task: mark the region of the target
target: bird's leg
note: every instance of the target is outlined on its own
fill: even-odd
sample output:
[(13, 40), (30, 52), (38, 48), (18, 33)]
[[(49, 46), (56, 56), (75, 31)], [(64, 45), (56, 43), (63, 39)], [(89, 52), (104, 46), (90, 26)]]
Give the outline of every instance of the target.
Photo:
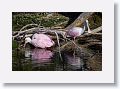
[[(75, 36), (73, 41), (75, 44), (75, 38), (76, 38)], [(74, 47), (75, 49), (75, 45), (74, 43)]]
[(25, 48), (26, 47), (26, 43), (25, 42), (23, 47)]
[(67, 33), (63, 34), (62, 33), (63, 38), (63, 40), (64, 38), (67, 43), (67, 39), (66, 36), (67, 38)]
[(88, 28), (88, 33), (91, 33), (91, 30), (90, 29), (88, 20), (86, 20), (87, 30)]
[(74, 48), (73, 57), (75, 60), (75, 50)]
[[(73, 56), (75, 60), (75, 53), (76, 45), (74, 44), (74, 49)], [(75, 44), (75, 37), (76, 38), (75, 36), (73, 42), (74, 40), (74, 42)]]
[(73, 41), (75, 42), (75, 38), (76, 38), (75, 36)]

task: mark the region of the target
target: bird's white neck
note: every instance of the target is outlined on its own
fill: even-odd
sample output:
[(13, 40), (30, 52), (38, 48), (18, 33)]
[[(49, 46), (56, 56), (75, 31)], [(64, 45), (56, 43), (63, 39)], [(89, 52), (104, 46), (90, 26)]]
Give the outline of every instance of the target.
[(31, 43), (31, 38), (27, 37), (25, 40), (25, 43)]
[(86, 26), (84, 24), (83, 30), (85, 31), (86, 30)]
[(86, 20), (84, 26), (84, 30), (86, 30), (87, 28), (89, 34), (90, 32), (91, 34), (91, 30), (90, 29), (88, 20)]

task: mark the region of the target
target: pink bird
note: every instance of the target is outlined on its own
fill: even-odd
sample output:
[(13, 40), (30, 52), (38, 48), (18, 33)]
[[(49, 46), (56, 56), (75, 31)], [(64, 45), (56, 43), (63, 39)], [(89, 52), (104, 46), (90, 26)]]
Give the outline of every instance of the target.
[(24, 46), (28, 43), (32, 44), (33, 46), (41, 48), (45, 48), (53, 46), (55, 44), (53, 40), (48, 36), (44, 34), (40, 33), (42, 34), (38, 34), (36, 33), (32, 36), (32, 40), (30, 37), (25, 38), (25, 45)]
[(68, 30), (67, 35), (69, 35), (69, 36), (74, 38), (75, 41), (75, 38), (83, 34), (86, 29), (87, 26), (88, 32), (89, 33), (91, 33), (91, 29), (90, 31), (88, 20), (86, 20), (84, 24), (84, 27), (83, 28), (79, 27), (74, 27)]

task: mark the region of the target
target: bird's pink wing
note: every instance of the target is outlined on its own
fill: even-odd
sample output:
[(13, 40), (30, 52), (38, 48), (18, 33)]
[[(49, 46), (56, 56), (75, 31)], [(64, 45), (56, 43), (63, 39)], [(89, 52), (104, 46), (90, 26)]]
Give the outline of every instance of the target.
[(36, 47), (38, 47), (43, 48), (50, 47), (55, 43), (49, 38), (51, 37), (46, 36), (48, 35), (42, 34), (34, 34), (32, 38), (32, 44)]
[(38, 40), (41, 40), (44, 46), (47, 47), (51, 47), (54, 43), (50, 37), (46, 35), (42, 34), (38, 35), (41, 37), (38, 38), (42, 38)]
[(36, 47), (45, 48), (45, 46), (44, 46), (42, 41), (39, 39), (32, 39), (32, 41), (31, 41), (34, 46)]
[(74, 37), (78, 34), (77, 33), (74, 29), (72, 29), (68, 31), (68, 35)]
[(50, 39), (44, 39), (44, 43), (46, 47), (50, 47), (54, 45), (53, 41)]

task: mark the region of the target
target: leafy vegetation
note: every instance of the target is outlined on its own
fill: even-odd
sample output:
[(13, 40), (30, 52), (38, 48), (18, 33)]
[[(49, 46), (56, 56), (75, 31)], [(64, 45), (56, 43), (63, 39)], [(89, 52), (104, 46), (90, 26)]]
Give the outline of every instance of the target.
[(49, 15), (48, 13), (24, 13), (20, 12), (18, 13), (14, 12), (12, 16), (12, 23), (13, 31), (21, 30), (19, 29), (28, 24), (40, 24), (42, 26), (47, 27), (51, 27), (66, 21), (67, 22), (61, 25), (65, 26), (66, 25), (68, 20), (70, 19), (66, 17), (59, 14), (55, 14), (55, 13), (50, 16)]

